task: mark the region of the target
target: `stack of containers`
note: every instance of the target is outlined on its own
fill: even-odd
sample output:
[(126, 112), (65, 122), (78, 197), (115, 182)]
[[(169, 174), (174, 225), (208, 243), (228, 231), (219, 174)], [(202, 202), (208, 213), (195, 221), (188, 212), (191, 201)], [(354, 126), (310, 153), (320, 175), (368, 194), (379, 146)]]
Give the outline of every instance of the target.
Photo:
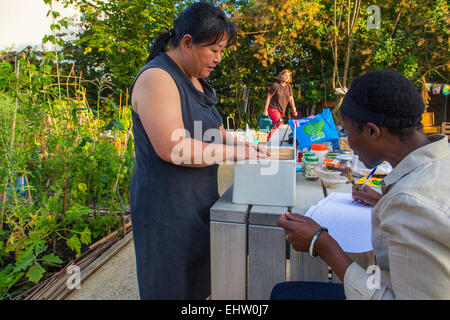
[(324, 144), (312, 144), (311, 147), (311, 152), (315, 154), (315, 155), (319, 160), (319, 166), (322, 167), (323, 167), (323, 162), (325, 158), (328, 153), (328, 148), (327, 144), (323, 143)]

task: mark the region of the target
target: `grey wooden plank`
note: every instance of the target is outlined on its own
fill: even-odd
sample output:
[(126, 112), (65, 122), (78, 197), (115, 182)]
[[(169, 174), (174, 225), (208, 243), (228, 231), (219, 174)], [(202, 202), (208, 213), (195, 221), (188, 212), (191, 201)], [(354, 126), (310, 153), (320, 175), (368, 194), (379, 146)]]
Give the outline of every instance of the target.
[(319, 257), (312, 258), (308, 253), (295, 251), (291, 246), (290, 257), (290, 261), (291, 265), (290, 270), (290, 277), (291, 281), (312, 281), (327, 282), (328, 278), (328, 265)]
[[(313, 258), (309, 256), (309, 253), (295, 251), (291, 245), (290, 252), (290, 281), (327, 281), (328, 271), (328, 265), (319, 257)], [(319, 180), (309, 180), (304, 177), (303, 173), (297, 173), (296, 182), (297, 182), (296, 191), (296, 206), (290, 209), (292, 213), (304, 215), (308, 210), (312, 206), (324, 198), (323, 191)]]
[(260, 206), (255, 205), (250, 208), (249, 217), (249, 224), (256, 225), (277, 226), (277, 221), (280, 215), (284, 214), (287, 210), (287, 207), (273, 206)]
[(247, 267), (247, 225), (243, 224), (216, 222), (212, 221), (210, 224), (211, 236), (211, 299), (216, 300), (242, 300), (246, 299)]
[(249, 225), (249, 276), (248, 299), (266, 300), (270, 298), (271, 291), (275, 284), (285, 281), (286, 274), (286, 247), (285, 234), (283, 228), (265, 226)]
[(241, 223), (247, 223), (248, 217), (248, 213), (249, 205), (237, 204), (232, 203), (233, 186), (230, 186), (214, 205), (210, 208), (210, 221), (217, 221)]

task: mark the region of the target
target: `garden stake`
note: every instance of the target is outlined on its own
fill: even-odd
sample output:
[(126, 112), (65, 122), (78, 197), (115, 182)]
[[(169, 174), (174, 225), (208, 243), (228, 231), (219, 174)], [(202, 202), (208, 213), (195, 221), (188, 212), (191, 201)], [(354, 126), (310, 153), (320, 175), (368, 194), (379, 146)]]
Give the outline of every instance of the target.
[(28, 175), (24, 174), (25, 182), (26, 183), (28, 198), (29, 200), (29, 204), (31, 207), (32, 203), (32, 199), (31, 201), (32, 198), (30, 188), (28, 181), (27, 176)]
[[(62, 214), (64, 215), (66, 211), (67, 203), (67, 178), (65, 178), (64, 181), (64, 188), (63, 203)], [(63, 171), (66, 171), (66, 167), (65, 170)]]

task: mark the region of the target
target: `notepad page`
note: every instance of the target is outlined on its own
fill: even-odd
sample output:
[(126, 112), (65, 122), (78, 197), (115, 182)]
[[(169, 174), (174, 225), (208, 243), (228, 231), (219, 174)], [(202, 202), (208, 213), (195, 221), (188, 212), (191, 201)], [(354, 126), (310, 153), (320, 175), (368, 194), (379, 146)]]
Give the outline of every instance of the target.
[(339, 244), (344, 251), (349, 253), (366, 252), (372, 250), (371, 235), (371, 214), (372, 208), (352, 201), (351, 193), (331, 193), (330, 195), (309, 209), (305, 215), (313, 219), (322, 226), (327, 228), (329, 233)]

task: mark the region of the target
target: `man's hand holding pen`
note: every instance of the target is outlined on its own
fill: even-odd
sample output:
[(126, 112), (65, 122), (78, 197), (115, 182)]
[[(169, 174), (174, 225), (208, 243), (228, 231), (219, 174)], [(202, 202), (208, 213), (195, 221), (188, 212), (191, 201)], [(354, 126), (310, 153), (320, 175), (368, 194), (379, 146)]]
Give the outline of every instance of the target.
[(362, 188), (363, 185), (353, 185), (352, 190), (352, 197), (354, 201), (361, 203), (368, 206), (375, 206), (378, 201), (382, 196), (380, 193), (368, 187)]

